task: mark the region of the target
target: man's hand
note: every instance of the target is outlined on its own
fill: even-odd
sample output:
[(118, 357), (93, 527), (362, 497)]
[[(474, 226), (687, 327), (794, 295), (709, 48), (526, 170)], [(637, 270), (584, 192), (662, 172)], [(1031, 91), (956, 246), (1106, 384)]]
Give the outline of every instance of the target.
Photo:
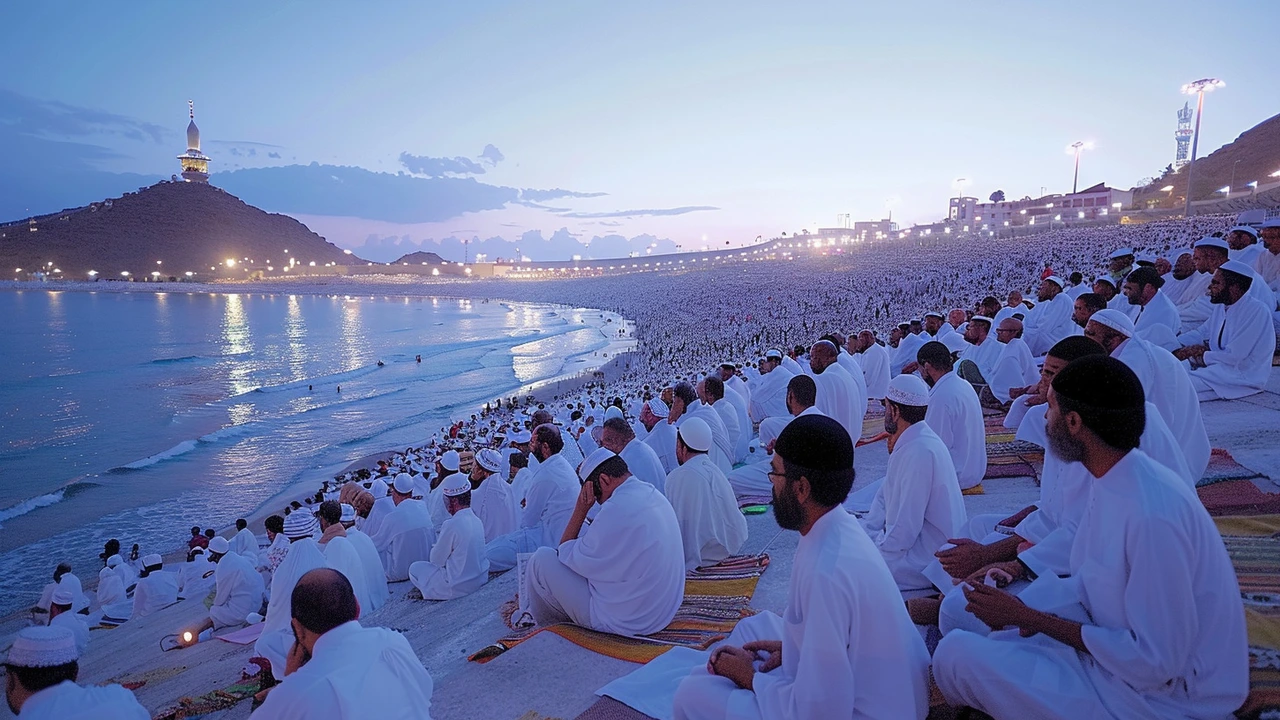
[(765, 449), (766, 453), (771, 455), (773, 454), (776, 441), (776, 438), (771, 440), (766, 444)]
[(914, 361), (904, 365), (902, 370), (902, 374), (910, 374), (916, 372), (919, 368), (919, 363)]
[(1192, 345), (1190, 346), (1184, 346), (1174, 350), (1172, 354), (1179, 360), (1201, 359), (1208, 349), (1203, 345)]
[(947, 543), (957, 546), (934, 553), (943, 568), (952, 578), (958, 579), (967, 577), (990, 562), (987, 555), (988, 548), (984, 545), (966, 538), (948, 539)]
[(290, 649), (286, 661), (285, 675), (287, 676), (292, 674), (307, 663), (311, 657), (310, 653), (300, 643), (295, 640)]
[[(989, 572), (993, 570), (997, 571), (997, 587), (1003, 588), (1013, 581), (1020, 579), (1026, 574), (1022, 564), (1016, 561), (993, 562), (983, 567), (971, 574), (965, 581), (972, 585), (983, 585)], [(1006, 581), (1000, 576), (1001, 572), (1010, 579)]]
[(1047, 395), (1037, 393), (1035, 394), (1029, 394), (1026, 403), (1027, 407), (1032, 407), (1047, 403)]
[(575, 512), (581, 514), (584, 518), (590, 509), (596, 502), (596, 498), (594, 492), (594, 484), (590, 482), (584, 482), (581, 487), (576, 503)]
[(1035, 634), (1024, 629), (1031, 624), (1032, 615), (1037, 612), (1030, 609), (1018, 598), (1005, 590), (994, 588), (981, 584), (973, 584), (965, 587), (963, 591), (968, 604), (965, 609), (993, 629), (1000, 630), (1010, 626), (1019, 628), (1023, 637)]
[(730, 679), (742, 689), (753, 689), (754, 664), (755, 654), (743, 648), (730, 646), (723, 646), (713, 652), (708, 664), (708, 671), (712, 674)]
[(1033, 512), (1038, 508), (1034, 505), (1029, 505), (1017, 513), (999, 521), (996, 525), (1010, 528), (1014, 528)]
[(781, 641), (771, 640), (766, 641), (755, 641), (746, 643), (743, 647), (744, 650), (754, 653), (763, 652), (768, 656), (759, 671), (767, 673), (779, 667), (782, 662), (782, 645)]
[(1013, 387), (1015, 388), (1010, 388), (1009, 392), (1010, 400), (1015, 399), (1023, 395), (1028, 393), (1031, 388), (1027, 387)]

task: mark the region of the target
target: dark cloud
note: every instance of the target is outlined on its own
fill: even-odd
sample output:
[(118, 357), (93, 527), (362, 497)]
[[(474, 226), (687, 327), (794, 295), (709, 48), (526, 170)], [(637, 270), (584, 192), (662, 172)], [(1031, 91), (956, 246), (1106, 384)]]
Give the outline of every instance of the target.
[(269, 152), (268, 157), (272, 159), (280, 159), (281, 157), (280, 153), (274, 152)]
[(71, 105), (56, 101), (40, 100), (0, 88), (0, 124), (22, 134), (51, 138), (66, 138), (96, 135), (112, 135), (142, 142), (164, 143), (174, 137), (173, 132), (167, 128), (130, 117)]
[(648, 209), (606, 212), (576, 212), (562, 213), (562, 217), (581, 219), (634, 217), (647, 216), (670, 216), (681, 215), (694, 212), (720, 210), (716, 206), (685, 206), (676, 208), (658, 209)]
[(399, 162), (410, 172), (416, 175), (422, 175), (433, 178), (461, 175), (482, 174), (486, 172), (485, 168), (471, 159), (459, 156), (451, 158), (439, 158), (413, 155), (403, 151), (399, 157)]
[(492, 144), (487, 144), (479, 156), (480, 160), (487, 163), (491, 168), (506, 159), (501, 151)]
[(605, 196), (609, 193), (599, 192), (577, 192), (557, 188), (548, 190), (530, 189), (521, 189), (521, 198), (528, 201), (539, 202), (564, 198), (592, 198)]

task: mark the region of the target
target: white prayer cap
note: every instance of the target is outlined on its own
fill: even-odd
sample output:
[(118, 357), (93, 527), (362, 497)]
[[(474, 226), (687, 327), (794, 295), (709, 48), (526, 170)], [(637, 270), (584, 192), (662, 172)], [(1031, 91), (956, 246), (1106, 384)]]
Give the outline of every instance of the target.
[(1261, 225), (1261, 229), (1276, 228), (1280, 228), (1280, 216), (1274, 216), (1263, 221)]
[(961, 352), (971, 347), (967, 340), (965, 340), (962, 334), (958, 332), (946, 333), (946, 335), (941, 341), (951, 353)]
[(1206, 236), (1195, 242), (1193, 247), (1213, 247), (1225, 250), (1229, 250), (1229, 246), (1223, 238), (1211, 236)]
[(1122, 247), (1110, 254), (1109, 259), (1117, 259), (1134, 255), (1134, 249), (1127, 247)]
[(918, 318), (913, 318), (908, 322), (911, 324), (918, 324), (922, 322), (920, 318), (916, 317)]
[(1061, 289), (1066, 289), (1066, 281), (1060, 277), (1056, 275), (1051, 275), (1044, 279), (1055, 284)]
[(1169, 257), (1175, 261), (1183, 255), (1189, 255), (1193, 254), (1193, 250), (1189, 247), (1175, 249), (1169, 253)]
[(501, 469), (503, 458), (501, 453), (491, 448), (486, 448), (479, 451), (476, 455), (476, 461), (485, 470), (491, 472), (499, 472)]
[(451, 472), (455, 472), (459, 469), (460, 463), (460, 458), (458, 452), (454, 450), (449, 450), (439, 457), (439, 462), (444, 469)]
[(605, 411), (604, 418), (606, 421), (614, 418), (624, 418), (624, 414), (622, 410), (616, 406), (612, 405)]
[(354, 507), (350, 504), (346, 503), (341, 503), (341, 512), (340, 523), (355, 522), (356, 515)]
[(587, 458), (583, 460), (578, 470), (579, 478), (585, 482), (594, 471), (603, 463), (611, 458), (617, 455), (606, 448), (598, 448), (590, 454)]
[(163, 565), (163, 559), (159, 554), (153, 553), (143, 556), (142, 561), (143, 566), (148, 568)]
[(942, 313), (935, 311), (929, 311), (924, 314), (924, 318), (934, 317), (940, 319), (945, 319)]
[(656, 416), (660, 418), (665, 418), (669, 416), (670, 409), (665, 402), (659, 398), (655, 397), (647, 401), (650, 411)]
[(11, 647), (4, 664), (26, 668), (44, 668), (60, 666), (77, 661), (79, 657), (74, 636), (70, 629), (62, 626), (34, 626), (21, 629)]
[(370, 494), (376, 499), (387, 496), (388, 490), (388, 484), (380, 477), (375, 479), (374, 479), (369, 490)]
[(891, 378), (886, 395), (886, 399), (905, 406), (920, 407), (927, 407), (929, 399), (929, 389), (926, 383), (919, 377), (912, 374), (901, 374)]
[(222, 555), (226, 554), (230, 549), (229, 541), (225, 538), (220, 536), (213, 537), (215, 538), (210, 539), (208, 548), (211, 553)]
[(71, 588), (60, 585), (54, 591), (51, 596), (51, 603), (57, 605), (72, 605), (75, 599), (75, 595)]
[(472, 488), (468, 477), (460, 473), (453, 473), (445, 478), (441, 483), (441, 489), (444, 496), (451, 497), (456, 497), (470, 492)]
[(970, 320), (970, 322), (976, 321), (985, 322), (990, 326), (993, 325), (993, 319), (989, 317), (982, 315), (974, 315)]
[(108, 558), (106, 562), (107, 567), (114, 568), (123, 564), (123, 558), (118, 554), (114, 554)]
[[(1244, 232), (1251, 235), (1256, 239), (1258, 236), (1258, 231), (1247, 225), (1238, 225), (1229, 229), (1228, 233), (1237, 231)], [(1280, 227), (1280, 225), (1276, 226)]]
[(1156, 257), (1153, 253), (1147, 252), (1141, 252), (1136, 255), (1136, 263), (1147, 263), (1154, 264)]
[(319, 529), (319, 523), (313, 513), (302, 510), (291, 512), (285, 519), (283, 533), (288, 539), (295, 539), (313, 536), (315, 531)]
[(394, 478), (393, 487), (396, 492), (402, 494), (411, 494), (414, 487), (413, 477), (405, 473), (401, 473)]
[(1252, 279), (1254, 276), (1253, 270), (1246, 264), (1238, 260), (1229, 260), (1222, 264), (1219, 269), (1224, 270)]
[(1104, 309), (1095, 312), (1090, 318), (1090, 321), (1097, 322), (1118, 332), (1128, 337), (1132, 337), (1134, 333), (1134, 325), (1132, 320), (1124, 313), (1114, 309)]
[(205, 549), (198, 546), (192, 549), (192, 556), (199, 555), (203, 556), (205, 553)]
[(1094, 281), (1096, 283), (1101, 282), (1110, 285), (1114, 288), (1116, 287), (1115, 283), (1113, 279), (1106, 275), (1096, 277)]
[(527, 430), (518, 430), (511, 433), (510, 439), (512, 443), (521, 444), (529, 443), (531, 439), (531, 432)]
[(692, 450), (700, 452), (708, 452), (713, 442), (712, 432), (707, 423), (700, 418), (692, 417), (687, 420), (679, 427), (678, 434), (683, 443)]
[(766, 351), (764, 358), (770, 360), (775, 360), (780, 361), (783, 356), (781, 350), (775, 349), (770, 349)]

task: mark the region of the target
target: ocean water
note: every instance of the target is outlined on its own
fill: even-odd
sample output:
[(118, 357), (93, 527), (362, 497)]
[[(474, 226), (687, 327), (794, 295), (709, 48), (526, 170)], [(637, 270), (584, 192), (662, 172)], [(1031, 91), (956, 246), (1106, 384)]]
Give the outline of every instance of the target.
[(455, 417), (535, 383), (584, 367), (608, 341), (599, 329), (599, 311), (452, 299), (188, 293), (128, 293), (24, 290), (0, 292), (0, 312), (5, 328), (0, 345), (0, 612), (32, 604), (59, 560), (69, 560), (83, 581), (101, 569), (96, 555), (110, 536), (158, 553), (184, 545), (191, 526), (222, 527), (251, 512), (292, 484), (328, 478), (353, 460), (375, 452), (419, 443)]

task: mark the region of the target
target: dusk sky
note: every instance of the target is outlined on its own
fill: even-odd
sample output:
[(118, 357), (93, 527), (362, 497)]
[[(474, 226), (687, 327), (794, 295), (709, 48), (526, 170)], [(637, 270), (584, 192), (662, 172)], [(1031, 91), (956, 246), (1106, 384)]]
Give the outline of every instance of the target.
[(1211, 75), (1228, 83), (1207, 98), (1200, 147), (1202, 157), (1280, 110), (1280, 55), (1270, 50), (1270, 32), (1280, 25), (1280, 3), (1266, 1), (1166, 2), (618, 3), (230, 2), (4, 3), (0, 92), (0, 221), (76, 206), (138, 188), (177, 172), (191, 98), (215, 184), (262, 208), (294, 215), (329, 240), (382, 261), (448, 237), (525, 239), (524, 254), (563, 256), (563, 246), (535, 246), (535, 238), (610, 236), (592, 248), (596, 256), (665, 239), (688, 249), (834, 224), (839, 212), (870, 220), (888, 213), (905, 225), (944, 217), (956, 177), (970, 180), (965, 192), (983, 198), (1000, 188), (1011, 198), (1070, 190), (1072, 163), (1064, 148), (1077, 139), (1096, 144), (1082, 159), (1080, 183), (1129, 187), (1172, 162), (1181, 84)]

